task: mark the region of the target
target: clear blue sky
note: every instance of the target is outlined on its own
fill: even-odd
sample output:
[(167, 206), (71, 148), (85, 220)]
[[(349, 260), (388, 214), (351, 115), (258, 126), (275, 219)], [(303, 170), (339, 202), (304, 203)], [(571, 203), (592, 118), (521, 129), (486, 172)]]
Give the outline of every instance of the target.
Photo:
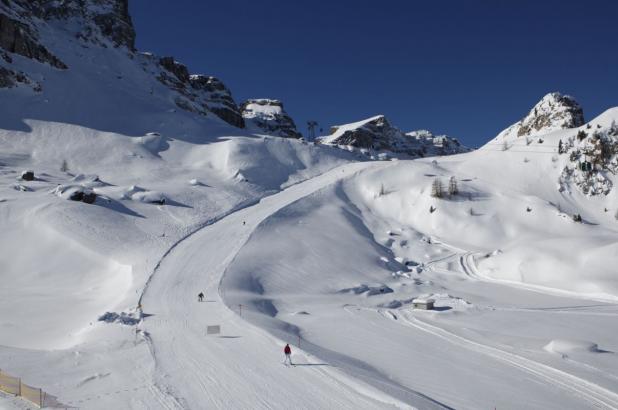
[(426, 129), (455, 136), (470, 147), (481, 144), (521, 117), (547, 92), (560, 91), (574, 96), (582, 103), (587, 120), (618, 104), (618, 0), (460, 0), (438, 1), (388, 0), (375, 1), (349, 0), (326, 1), (260, 0), (207, 1), (203, 0), (130, 0), (130, 9), (137, 31), (137, 45), (140, 50), (173, 56), (188, 66), (191, 72), (216, 75), (230, 87), (237, 102), (250, 98), (276, 98), (282, 100), (302, 131), (306, 132), (306, 120), (315, 118), (326, 130), (329, 125), (351, 122), (377, 114), (384, 114), (402, 130)]

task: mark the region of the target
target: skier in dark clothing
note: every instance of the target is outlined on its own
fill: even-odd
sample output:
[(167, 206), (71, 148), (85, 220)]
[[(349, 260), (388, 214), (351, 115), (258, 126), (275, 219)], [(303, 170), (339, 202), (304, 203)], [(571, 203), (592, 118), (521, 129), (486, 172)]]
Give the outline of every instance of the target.
[(204, 295), (203, 292), (200, 292), (198, 295), (198, 300), (199, 302), (203, 302)]
[(288, 343), (285, 347), (284, 349), (285, 359), (284, 364), (290, 363), (288, 364), (293, 365), (292, 361), (291, 360), (291, 349)]

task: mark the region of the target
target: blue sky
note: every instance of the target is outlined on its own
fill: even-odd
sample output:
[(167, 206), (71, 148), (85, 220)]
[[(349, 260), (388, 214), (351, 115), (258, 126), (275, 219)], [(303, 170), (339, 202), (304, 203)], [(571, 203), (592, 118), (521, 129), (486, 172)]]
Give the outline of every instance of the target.
[(130, 0), (131, 13), (137, 30), (137, 48), (161, 55), (171, 55), (188, 66), (191, 72), (215, 75), (227, 83), (238, 103), (247, 98), (276, 98), (282, 101), (302, 132), (306, 132), (306, 121), (315, 118), (326, 131), (330, 125), (356, 121), (377, 114), (383, 114), (404, 131), (423, 128), (457, 137), (469, 146), (480, 145), (523, 116), (546, 92), (557, 91), (573, 95), (583, 105), (586, 118), (590, 119), (618, 103), (618, 0), (563, 1), (551, 0), (465, 0), (420, 1), (404, 0), (276, 1)]

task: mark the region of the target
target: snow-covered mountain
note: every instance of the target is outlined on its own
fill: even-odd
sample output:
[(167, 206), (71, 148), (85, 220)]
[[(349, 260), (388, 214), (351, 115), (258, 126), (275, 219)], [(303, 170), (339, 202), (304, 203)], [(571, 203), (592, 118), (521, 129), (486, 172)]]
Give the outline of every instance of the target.
[(534, 146), (556, 154), (552, 159), (554, 163), (561, 166), (561, 172), (556, 179), (558, 190), (570, 193), (574, 188), (586, 195), (607, 195), (613, 187), (613, 177), (618, 170), (618, 126), (610, 110), (587, 124), (584, 123), (583, 109), (573, 97), (554, 92), (546, 95), (534, 106), (526, 117), (504, 130), (484, 146), (483, 150), (516, 150), (523, 146)]
[[(124, 0), (0, 0), (0, 345), (0, 369), (44, 389), (47, 407), (158, 409), (243, 408), (270, 409), (417, 409), (540, 408), (547, 409), (618, 408), (618, 362), (615, 323), (618, 314), (617, 239), (618, 108), (611, 109), (585, 124), (573, 99), (554, 94), (547, 95), (531, 114), (479, 150), (469, 152), (454, 139), (424, 131), (402, 132), (381, 116), (337, 127), (317, 145), (303, 140), (279, 101), (251, 100), (239, 107), (222, 81), (208, 75), (193, 75), (181, 62), (135, 50), (135, 32)], [(413, 310), (413, 299), (432, 297), (437, 303), (434, 311)], [(350, 150), (394, 154), (398, 161), (366, 161), (367, 156)], [(0, 393), (0, 408), (27, 408), (20, 399)], [(291, 343), (295, 368), (281, 365), (284, 344)]]
[(583, 110), (579, 104), (573, 97), (556, 92), (552, 92), (544, 96), (530, 111), (524, 118), (509, 127), (500, 133), (496, 138), (498, 141), (509, 140), (513, 140), (522, 137), (531, 137), (557, 130), (568, 128), (575, 128), (584, 124), (584, 117)]
[(241, 104), (242, 117), (244, 118), (248, 128), (258, 133), (265, 133), (269, 135), (277, 136), (287, 138), (302, 138), (302, 134), (297, 129), (293, 120), (286, 112), (281, 101), (269, 99), (250, 99)]
[(420, 157), (440, 155), (450, 155), (469, 151), (469, 149), (461, 145), (457, 139), (443, 135), (435, 136), (427, 130), (421, 130), (405, 133), (392, 125), (384, 115), (379, 115), (358, 122), (331, 127), (330, 135), (319, 138), (321, 144), (337, 146), (348, 146), (367, 150), (380, 151), (387, 151), (393, 153), (406, 154), (413, 157)]
[[(63, 109), (63, 116), (55, 112), (50, 119), (81, 124), (83, 119), (75, 117), (88, 111), (94, 117), (104, 109), (118, 117), (132, 117), (141, 114), (143, 105), (159, 106), (161, 111), (180, 109), (205, 116), (219, 117), (231, 125), (241, 128), (245, 126), (240, 111), (227, 87), (216, 77), (190, 74), (188, 68), (171, 57), (158, 57), (148, 53), (140, 53), (135, 48), (135, 35), (126, 0), (25, 1), (18, 0), (0, 3), (0, 45), (3, 50), (0, 60), (0, 87), (14, 89), (10, 94), (21, 96), (20, 100), (46, 101)], [(38, 118), (50, 111), (48, 107), (34, 107), (18, 105), (15, 115)], [(117, 102), (110, 104), (105, 99), (120, 97)], [(102, 102), (93, 99), (96, 94)]]

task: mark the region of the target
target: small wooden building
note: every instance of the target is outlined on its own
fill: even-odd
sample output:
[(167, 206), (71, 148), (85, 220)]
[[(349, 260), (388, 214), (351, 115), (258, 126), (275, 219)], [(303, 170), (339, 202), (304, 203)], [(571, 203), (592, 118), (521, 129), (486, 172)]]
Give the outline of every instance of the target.
[(435, 300), (430, 298), (417, 298), (412, 301), (413, 307), (414, 309), (425, 310), (433, 310), (434, 306)]

